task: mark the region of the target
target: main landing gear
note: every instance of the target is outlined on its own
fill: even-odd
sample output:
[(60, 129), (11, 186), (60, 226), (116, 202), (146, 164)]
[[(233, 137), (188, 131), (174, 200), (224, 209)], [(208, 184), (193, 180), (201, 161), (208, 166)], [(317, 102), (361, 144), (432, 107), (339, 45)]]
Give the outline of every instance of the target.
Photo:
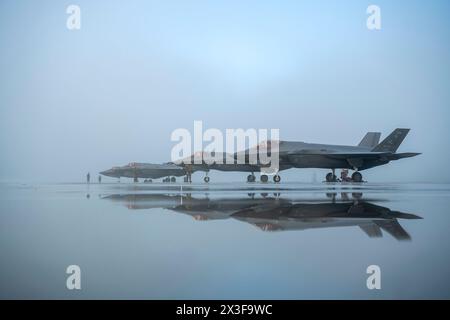
[[(254, 183), (256, 180), (256, 178), (254, 174), (253, 173), (247, 176), (247, 182), (250, 183)], [(264, 175), (264, 174), (260, 176), (260, 181), (263, 183), (267, 183), (269, 179), (268, 175)], [(281, 179), (282, 178), (278, 175), (274, 175), (273, 177), (273, 181), (276, 183), (280, 183)]]
[(352, 174), (352, 181), (355, 182), (362, 182), (363, 180), (362, 174), (360, 172), (356, 171)]
[[(326, 182), (338, 182), (349, 181), (342, 178), (341, 180), (338, 180), (335, 174), (335, 169), (332, 169), (332, 172), (328, 173), (325, 178), (326, 180)], [(358, 171), (356, 171), (352, 174), (351, 178), (351, 182), (355, 182), (358, 183), (363, 182), (363, 178), (362, 174)]]

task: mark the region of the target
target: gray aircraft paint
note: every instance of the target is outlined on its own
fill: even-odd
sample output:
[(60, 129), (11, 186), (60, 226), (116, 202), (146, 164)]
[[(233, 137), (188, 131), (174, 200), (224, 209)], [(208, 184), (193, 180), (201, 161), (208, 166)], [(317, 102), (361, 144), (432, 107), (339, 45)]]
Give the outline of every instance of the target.
[(286, 231), (357, 226), (371, 238), (382, 238), (382, 229), (398, 240), (411, 240), (410, 236), (397, 219), (423, 219), (417, 215), (395, 211), (388, 208), (376, 205), (366, 201), (348, 200), (335, 202), (332, 198), (329, 202), (309, 200), (294, 200), (274, 197), (260, 198), (226, 198), (220, 199), (198, 198), (185, 195), (147, 194), (114, 194), (102, 198), (125, 205), (129, 209), (140, 209), (138, 210), (161, 208), (191, 216), (196, 220), (222, 220), (231, 218), (254, 225), (264, 231)]
[[(379, 139), (381, 134), (375, 132), (367, 133), (357, 146), (319, 144), (291, 141), (279, 141), (279, 171), (294, 168), (352, 169), (357, 170), (364, 170), (389, 163), (391, 161), (418, 155), (420, 153), (395, 153), (410, 129), (396, 129), (380, 143), (374, 146)], [(101, 172), (101, 174), (114, 177), (145, 178), (158, 178), (170, 176), (184, 176), (188, 172), (216, 170), (220, 171), (259, 172), (264, 165), (249, 163), (250, 152), (258, 152), (253, 149), (246, 149), (246, 164), (219, 164), (213, 163), (191, 164), (187, 165), (188, 161), (182, 160), (176, 163), (154, 164), (140, 163), (114, 168)], [(232, 156), (237, 160), (237, 153)], [(224, 153), (223, 160), (228, 155)]]

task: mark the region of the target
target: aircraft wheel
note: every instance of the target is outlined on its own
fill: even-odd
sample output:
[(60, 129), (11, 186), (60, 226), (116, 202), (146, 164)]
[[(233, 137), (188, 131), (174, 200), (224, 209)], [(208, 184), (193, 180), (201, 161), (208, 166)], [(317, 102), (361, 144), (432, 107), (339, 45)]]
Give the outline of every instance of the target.
[(138, 178), (136, 177), (133, 179), (134, 183), (137, 183), (138, 182)]
[(175, 183), (176, 182), (176, 178), (175, 177), (171, 177), (170, 182)]
[(355, 182), (362, 182), (363, 178), (362, 179), (362, 174), (359, 172), (357, 171), (353, 173), (352, 176), (352, 181)]
[(275, 175), (273, 176), (273, 180), (275, 183), (279, 183), (281, 181), (281, 177), (279, 175)]
[(251, 174), (252, 175), (248, 175), (247, 180), (247, 182), (251, 183), (255, 182), (256, 178), (255, 175)]
[(268, 176), (266, 175), (261, 175), (260, 180), (262, 183), (267, 183), (268, 181)]
[(205, 176), (204, 178), (204, 182), (207, 183), (209, 183), (210, 179), (208, 176)]
[(332, 175), (334, 174), (330, 172), (330, 174), (329, 172), (326, 176), (326, 181), (329, 182), (335, 182), (336, 180), (336, 175)]

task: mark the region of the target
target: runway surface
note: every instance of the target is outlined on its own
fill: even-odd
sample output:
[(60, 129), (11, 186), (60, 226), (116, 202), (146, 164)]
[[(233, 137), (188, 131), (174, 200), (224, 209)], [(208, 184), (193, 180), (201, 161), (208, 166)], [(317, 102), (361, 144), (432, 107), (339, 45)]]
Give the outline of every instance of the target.
[[(311, 299), (450, 298), (450, 184), (324, 184), (291, 183), (273, 184), (222, 183), (218, 184), (141, 183), (75, 184), (0, 184), (0, 249), (2, 257), (0, 277), (0, 298), (46, 298), (231, 299)], [(66, 267), (77, 264), (81, 269), (81, 290), (67, 290), (66, 285)], [(381, 270), (381, 289), (368, 290), (366, 268), (376, 264)]]

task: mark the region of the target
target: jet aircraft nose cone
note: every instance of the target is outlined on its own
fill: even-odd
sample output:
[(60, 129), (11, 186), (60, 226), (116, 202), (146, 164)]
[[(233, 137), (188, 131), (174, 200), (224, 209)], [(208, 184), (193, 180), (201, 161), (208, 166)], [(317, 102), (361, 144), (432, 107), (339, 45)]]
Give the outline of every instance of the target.
[(100, 174), (106, 176), (114, 177), (114, 171), (111, 169), (107, 169), (109, 170), (101, 171)]

